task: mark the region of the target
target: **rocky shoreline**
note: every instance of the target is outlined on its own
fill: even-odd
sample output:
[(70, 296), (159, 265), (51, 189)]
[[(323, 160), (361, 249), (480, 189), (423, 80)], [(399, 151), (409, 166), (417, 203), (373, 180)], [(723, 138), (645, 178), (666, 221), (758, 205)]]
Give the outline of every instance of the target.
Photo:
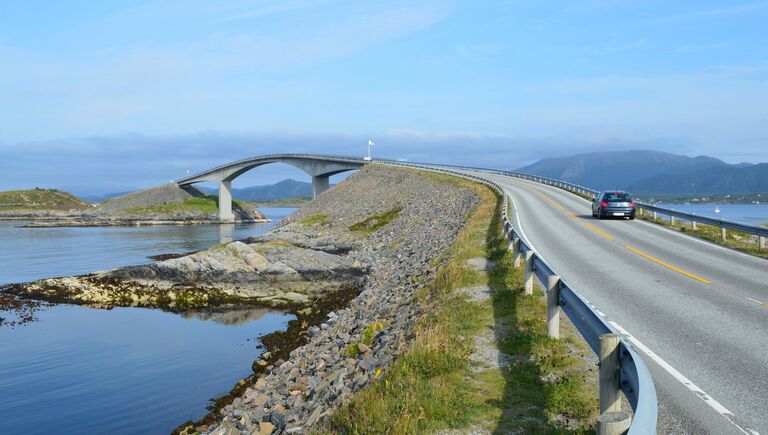
[(449, 247), (479, 200), (476, 194), (443, 177), (415, 171), (370, 165), (285, 219), (279, 226), (265, 235), (218, 246), (202, 252), (145, 265), (128, 267), (79, 277), (51, 279), (10, 287), (10, 293), (40, 299), (111, 306), (154, 306), (177, 310), (223, 305), (254, 304), (292, 308), (300, 316), (292, 333), (301, 339), (293, 340), (292, 349), (282, 346), (278, 353), (268, 351), (254, 365), (255, 375), (241, 382), (225, 400), (217, 401), (217, 409), (203, 421), (182, 425), (177, 433), (303, 433), (333, 413), (335, 409), (359, 389), (381, 377), (387, 366), (407, 345), (420, 312), (413, 295), (433, 279), (440, 255)]

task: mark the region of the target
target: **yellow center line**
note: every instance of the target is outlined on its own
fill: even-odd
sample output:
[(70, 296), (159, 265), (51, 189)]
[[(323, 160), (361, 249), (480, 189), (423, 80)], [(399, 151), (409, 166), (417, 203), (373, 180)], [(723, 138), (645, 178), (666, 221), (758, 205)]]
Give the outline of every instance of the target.
[(635, 253), (645, 258), (679, 273), (701, 282), (707, 284), (711, 284), (711, 282), (707, 280), (696, 275), (692, 274), (674, 266), (664, 262), (654, 257), (632, 247), (628, 245), (625, 245), (626, 248)]
[(545, 194), (541, 192), (535, 191), (538, 194), (544, 198), (549, 202), (562, 211), (575, 221), (579, 221), (580, 219), (579, 217), (575, 215), (571, 212), (563, 207)]
[(613, 237), (605, 233), (599, 229), (588, 223), (584, 223), (584, 225), (588, 228), (604, 237), (609, 240), (613, 240)]

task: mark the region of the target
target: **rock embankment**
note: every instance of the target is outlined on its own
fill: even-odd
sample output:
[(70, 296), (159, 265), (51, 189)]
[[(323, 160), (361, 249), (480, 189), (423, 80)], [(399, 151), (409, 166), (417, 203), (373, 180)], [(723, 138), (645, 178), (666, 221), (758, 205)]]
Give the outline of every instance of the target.
[[(286, 432), (291, 433), (304, 432), (328, 416), (357, 390), (381, 377), (383, 368), (404, 350), (420, 312), (414, 301), (414, 293), (432, 280), (437, 266), (435, 261), (450, 245), (478, 200), (474, 193), (421, 173), (371, 167), (304, 207), (263, 238), (289, 240), (293, 243), (319, 246), (337, 252), (349, 249), (349, 254), (368, 259), (371, 269), (362, 292), (343, 309), (329, 314), (326, 322), (309, 329), (310, 342), (290, 352), (289, 359), (268, 365), (266, 373), (231, 404), (219, 411), (221, 421), (210, 427), (189, 428), (190, 433), (196, 430), (213, 434)], [(366, 220), (371, 231), (354, 232), (361, 243), (330, 237), (339, 228), (348, 228)], [(399, 208), (398, 216), (379, 228), (375, 217)], [(296, 226), (308, 221), (322, 221), (316, 216), (328, 216), (328, 224), (320, 222), (296, 232)]]
[(265, 353), (254, 365), (258, 373), (231, 403), (219, 409), (203, 423), (189, 425), (180, 429), (181, 433), (207, 432), (212, 434), (289, 432), (303, 432), (328, 416), (356, 391), (383, 375), (381, 370), (405, 349), (421, 310), (414, 300), (415, 292), (432, 281), (439, 262), (435, 260), (450, 246), (479, 199), (476, 194), (447, 179), (420, 172), (371, 164), (293, 214), (266, 235), (218, 246), (202, 252), (146, 265), (129, 267), (82, 277), (45, 280), (12, 288), (13, 293), (85, 303), (183, 307), (197, 307), (255, 301), (272, 305), (288, 304), (299, 307), (314, 307), (345, 289), (355, 288), (360, 291), (347, 305), (306, 329), (303, 344), (276, 360)]

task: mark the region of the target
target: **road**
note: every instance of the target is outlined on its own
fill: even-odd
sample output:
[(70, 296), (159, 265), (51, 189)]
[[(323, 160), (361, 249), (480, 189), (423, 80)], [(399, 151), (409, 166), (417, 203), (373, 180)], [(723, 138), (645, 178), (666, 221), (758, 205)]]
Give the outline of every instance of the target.
[(560, 189), (510, 177), (486, 175), (502, 186), (513, 199), (513, 224), (561, 277), (588, 300), (619, 330), (628, 335), (651, 371), (659, 400), (659, 433), (768, 434), (768, 261), (727, 249), (647, 222), (621, 219), (599, 220), (591, 216), (590, 202)]

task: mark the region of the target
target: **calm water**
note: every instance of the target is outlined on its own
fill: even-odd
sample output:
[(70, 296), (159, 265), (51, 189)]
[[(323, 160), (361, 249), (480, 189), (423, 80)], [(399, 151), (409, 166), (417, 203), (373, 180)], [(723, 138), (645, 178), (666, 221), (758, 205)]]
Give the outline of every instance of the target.
[(24, 221), (0, 221), (0, 284), (24, 282), (49, 277), (83, 274), (122, 266), (149, 262), (148, 256), (169, 253), (180, 253), (205, 249), (218, 243), (239, 239), (266, 232), (284, 217), (293, 212), (296, 208), (260, 208), (273, 222), (261, 224), (197, 225), (140, 227), (47, 228), (20, 228)]
[[(37, 312), (38, 321), (14, 329), (0, 328), (0, 434), (35, 433), (79, 434), (83, 433), (138, 434), (167, 433), (183, 422), (204, 416), (209, 399), (227, 393), (236, 382), (251, 373), (251, 364), (260, 354), (257, 338), (261, 335), (285, 328), (292, 315), (261, 309), (253, 309), (220, 313), (202, 311), (180, 315), (150, 309), (122, 308), (103, 310), (59, 304)], [(216, 226), (172, 226), (137, 228), (77, 228), (21, 229), (18, 222), (0, 224), (0, 283), (25, 281), (52, 276), (78, 274), (148, 261), (148, 255), (204, 249), (216, 243), (263, 233), (294, 209), (262, 209), (274, 222), (267, 224)]]
[[(768, 223), (768, 205), (734, 204), (721, 205), (711, 204), (702, 205), (684, 204), (659, 204), (659, 206), (676, 210), (688, 213), (694, 213), (703, 216), (753, 225), (759, 225)], [(720, 213), (713, 212), (717, 206), (720, 210)]]

